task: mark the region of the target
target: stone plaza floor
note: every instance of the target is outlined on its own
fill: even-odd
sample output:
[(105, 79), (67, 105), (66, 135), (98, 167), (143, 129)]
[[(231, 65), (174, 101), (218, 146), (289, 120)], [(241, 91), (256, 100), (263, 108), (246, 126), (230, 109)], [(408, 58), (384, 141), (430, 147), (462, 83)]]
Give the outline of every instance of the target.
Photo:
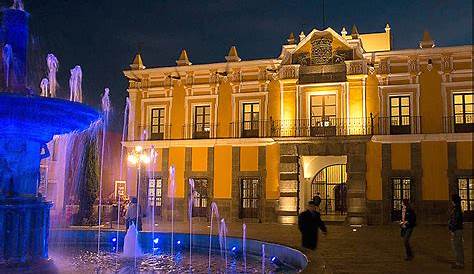
[[(464, 230), (465, 270), (454, 270), (450, 268), (454, 258), (451, 250), (449, 234), (445, 225), (420, 225), (416, 227), (412, 237), (412, 246), (415, 257), (412, 261), (404, 261), (404, 249), (398, 225), (372, 226), (363, 226), (354, 231), (351, 227), (343, 225), (328, 225), (328, 236), (320, 236), (318, 251), (306, 253), (311, 263), (302, 273), (332, 273), (339, 274), (358, 273), (362, 274), (381, 273), (414, 273), (418, 274), (427, 273), (472, 273), (472, 224), (467, 223)], [(247, 235), (249, 239), (255, 239), (282, 244), (302, 250), (300, 246), (300, 234), (296, 226), (292, 225), (266, 224), (255, 224), (249, 223), (247, 227)], [(241, 236), (241, 223), (230, 223), (228, 227), (230, 236)], [(193, 224), (194, 233), (207, 234), (209, 229), (207, 224)], [(180, 223), (175, 225), (175, 232), (187, 233), (189, 229), (188, 223)], [(157, 226), (158, 231), (169, 231), (171, 227), (168, 223)]]

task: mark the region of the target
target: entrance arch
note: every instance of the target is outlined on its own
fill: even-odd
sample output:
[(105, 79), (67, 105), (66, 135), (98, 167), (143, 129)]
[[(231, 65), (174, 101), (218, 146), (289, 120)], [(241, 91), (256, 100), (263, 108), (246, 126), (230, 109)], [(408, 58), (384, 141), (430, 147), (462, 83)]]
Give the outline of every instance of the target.
[(312, 197), (320, 196), (321, 200), (320, 208), (321, 214), (328, 215), (344, 215), (347, 211), (347, 179), (346, 164), (336, 164), (327, 166), (319, 171), (313, 178), (311, 182), (311, 191)]

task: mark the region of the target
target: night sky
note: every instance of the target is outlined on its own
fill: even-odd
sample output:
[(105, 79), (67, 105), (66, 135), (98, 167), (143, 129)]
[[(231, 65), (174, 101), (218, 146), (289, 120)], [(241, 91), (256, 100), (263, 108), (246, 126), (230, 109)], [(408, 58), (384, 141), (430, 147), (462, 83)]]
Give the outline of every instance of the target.
[[(302, 29), (306, 34), (314, 28), (322, 29), (322, 0), (302, 1), (204, 1), (114, 0), (55, 0), (24, 0), (26, 10), (31, 14), (30, 26), (33, 37), (34, 57), (38, 60), (34, 63), (35, 77), (39, 79), (47, 74), (44, 59), (47, 53), (53, 53), (58, 57), (60, 65), (58, 78), (61, 86), (59, 92), (60, 97), (69, 97), (69, 70), (79, 63), (83, 70), (83, 86), (85, 102), (97, 106), (104, 87), (110, 87), (114, 110), (113, 130), (121, 131), (121, 120), (127, 84), (122, 72), (131, 62), (139, 44), (143, 43), (142, 56), (146, 67), (174, 65), (182, 48), (187, 49), (190, 60), (195, 64), (213, 62), (222, 62), (231, 45), (236, 45), (240, 56), (244, 60), (277, 57), (289, 33), (294, 31), (297, 36)], [(344, 25), (349, 33), (352, 25), (356, 24), (360, 33), (382, 32), (387, 22), (391, 25), (394, 40), (393, 45), (394, 49), (416, 48), (424, 30), (428, 30), (438, 46), (472, 44), (472, 0), (433, 0), (361, 1), (325, 0), (326, 25), (339, 32)], [(0, 0), (0, 6), (10, 5), (10, 1)]]

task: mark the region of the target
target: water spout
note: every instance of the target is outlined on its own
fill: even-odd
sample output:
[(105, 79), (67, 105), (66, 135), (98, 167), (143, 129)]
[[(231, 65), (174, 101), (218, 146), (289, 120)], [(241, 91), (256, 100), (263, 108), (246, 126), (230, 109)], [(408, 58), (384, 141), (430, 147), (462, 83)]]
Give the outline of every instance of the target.
[(169, 178), (170, 182), (169, 187), (169, 192), (170, 192), (169, 196), (171, 199), (171, 256), (173, 259), (174, 253), (174, 207), (175, 187), (175, 168), (176, 167), (172, 166), (169, 169)]
[(47, 78), (43, 78), (40, 83), (41, 95), (41, 96), (46, 97), (48, 97), (49, 82)]
[(5, 79), (5, 85), (7, 89), (8, 89), (10, 81), (10, 65), (12, 61), (12, 49), (11, 45), (7, 44), (6, 44), (3, 49), (3, 64)]
[(225, 268), (226, 270), (228, 265), (227, 250), (227, 229), (226, 224), (224, 219), (221, 219), (221, 222), (219, 228), (219, 241), (220, 247), (221, 257), (224, 256), (225, 260)]
[(16, 9), (19, 10), (24, 11), (24, 5), (22, 1), (20, 0), (14, 0), (12, 5), (11, 7), (12, 9)]
[(215, 216), (217, 221), (218, 229), (219, 232), (219, 213), (217, 205), (215, 202), (212, 202), (211, 205), (211, 213), (209, 237), (209, 246), (208, 265), (208, 270), (210, 273), (211, 267), (211, 259), (212, 243), (212, 239), (213, 221), (213, 217)]
[(128, 258), (134, 258), (142, 256), (142, 252), (139, 243), (137, 239), (138, 237), (138, 232), (137, 228), (133, 222), (130, 225), (124, 238), (124, 243), (123, 252), (122, 256)]
[(247, 271), (247, 260), (246, 247), (247, 229), (245, 222), (242, 226), (242, 248), (243, 252), (244, 268), (244, 273), (248, 272)]
[(262, 255), (261, 259), (261, 263), (262, 273), (265, 273), (265, 257), (266, 259), (265, 250), (265, 244), (262, 244), (261, 247), (261, 253), (262, 251), (261, 257)]
[(56, 95), (57, 83), (56, 74), (58, 70), (58, 66), (59, 64), (58, 60), (52, 53), (48, 54), (46, 59), (48, 68), (48, 72), (49, 88), (50, 96), (54, 98)]
[(189, 180), (190, 193), (189, 191), (189, 195), (188, 208), (189, 228), (189, 265), (191, 269), (192, 263), (192, 220), (193, 210), (194, 194), (195, 196), (194, 189), (194, 185), (195, 187), (194, 181), (191, 177)]
[(71, 74), (70, 81), (69, 79), (70, 93), (70, 101), (78, 102), (82, 102), (82, 71), (80, 66), (76, 65), (73, 69), (70, 70)]

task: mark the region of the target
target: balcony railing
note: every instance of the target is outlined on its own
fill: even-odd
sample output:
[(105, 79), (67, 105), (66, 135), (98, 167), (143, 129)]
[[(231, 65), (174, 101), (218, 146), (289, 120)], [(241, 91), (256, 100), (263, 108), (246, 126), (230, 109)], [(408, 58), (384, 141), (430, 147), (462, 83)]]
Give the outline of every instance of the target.
[[(423, 133), (421, 125), (421, 116), (413, 116), (379, 117), (370, 116), (366, 118), (336, 118), (332, 117), (307, 119), (283, 120), (263, 120), (234, 122), (227, 125), (203, 124), (190, 124), (182, 126), (174, 127), (170, 125), (162, 125), (156, 128), (153, 132), (150, 127), (138, 127), (135, 140), (168, 140), (230, 138), (274, 138), (297, 137), (331, 137), (342, 136), (419, 134)], [(472, 114), (461, 117), (444, 117), (444, 133), (453, 133), (474, 132), (474, 127)]]
[(371, 117), (371, 132), (376, 135), (388, 135), (411, 134), (421, 134), (421, 116), (406, 116), (379, 117)]
[(193, 124), (188, 124), (183, 126), (183, 133), (184, 139), (206, 139), (215, 138), (215, 137), (217, 130), (217, 125), (213, 124), (200, 123), (197, 123)]
[(469, 133), (474, 132), (474, 114), (463, 114), (459, 115), (444, 117), (444, 128), (446, 133)]

